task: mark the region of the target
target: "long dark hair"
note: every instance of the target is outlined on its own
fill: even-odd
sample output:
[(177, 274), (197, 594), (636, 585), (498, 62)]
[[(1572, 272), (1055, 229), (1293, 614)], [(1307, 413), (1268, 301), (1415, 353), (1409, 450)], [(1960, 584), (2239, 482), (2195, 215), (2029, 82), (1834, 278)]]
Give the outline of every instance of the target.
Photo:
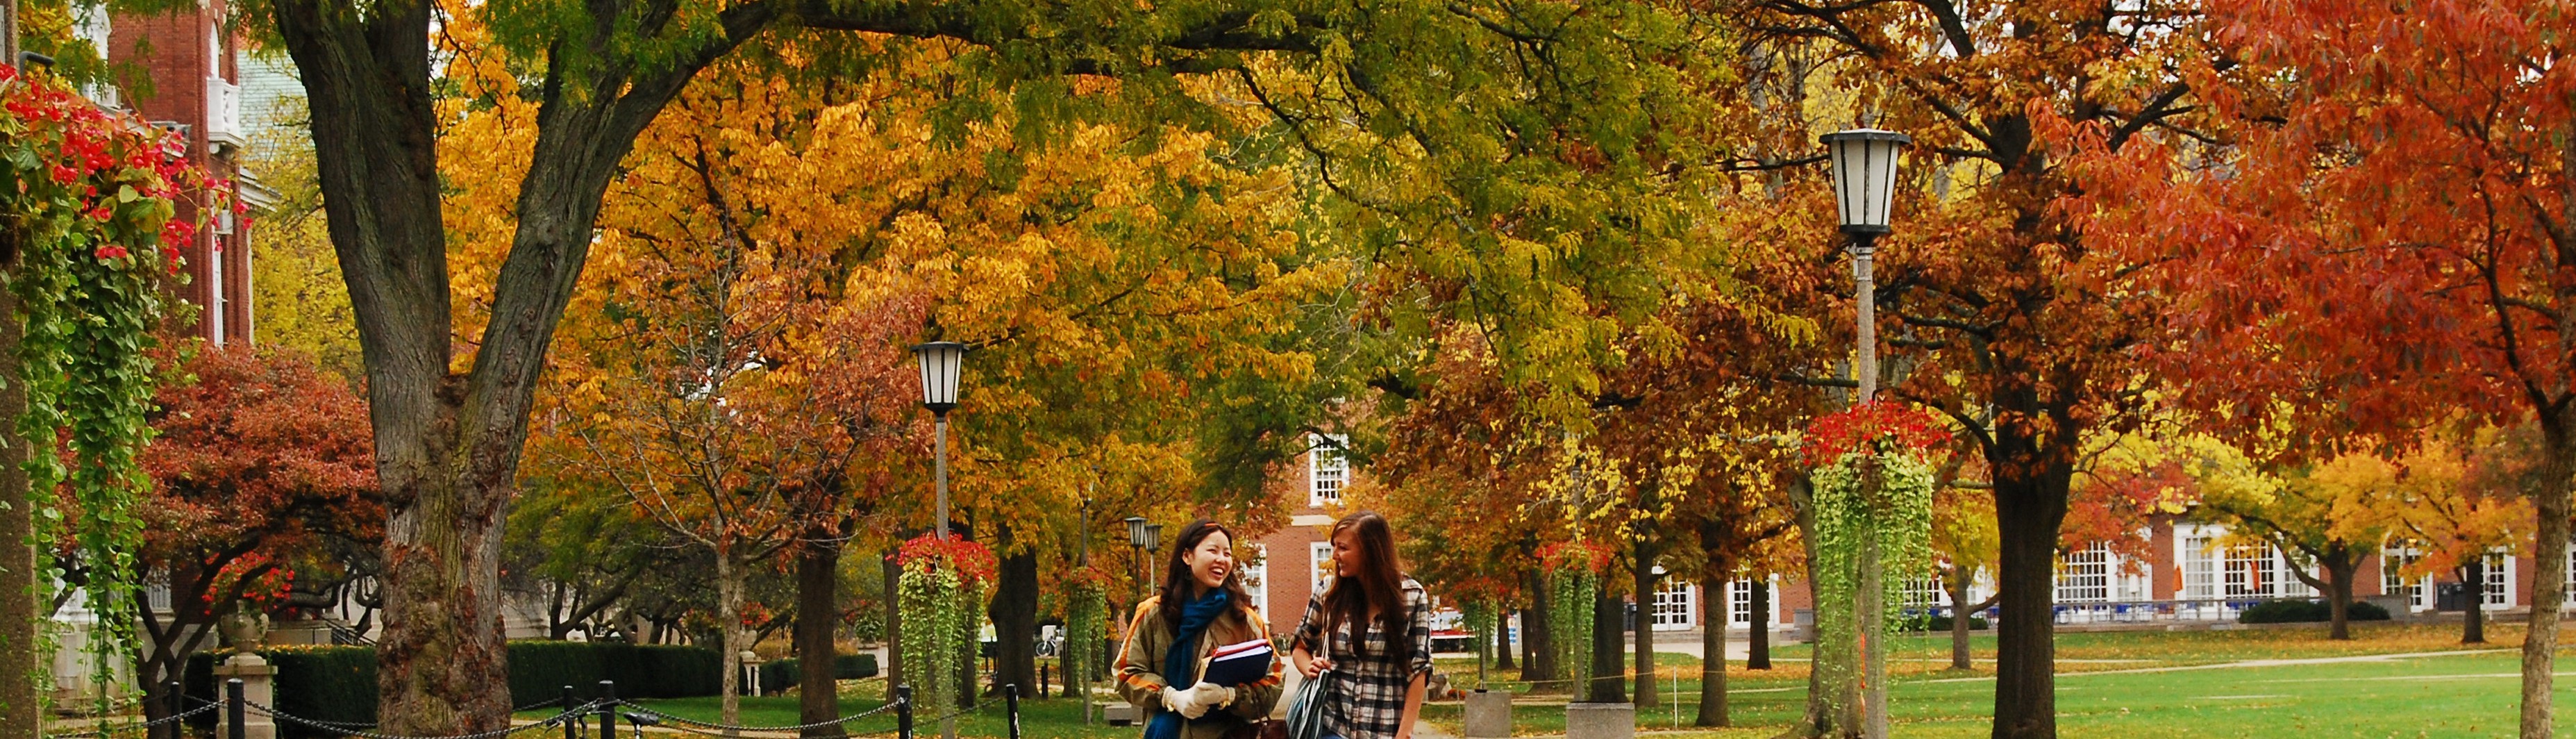
[[(1231, 544), (1236, 537), (1230, 529), (1209, 519), (1198, 519), (1181, 529), (1167, 562), (1165, 581), (1160, 590), (1159, 613), (1166, 623), (1177, 630), (1182, 619), (1183, 608), (1192, 598), (1195, 582), (1190, 567), (1183, 557), (1211, 535), (1221, 533), (1227, 535)], [(1247, 607), (1251, 600), (1241, 584), (1239, 565), (1230, 569), (1221, 588), (1228, 594), (1231, 612)]]
[[(1389, 645), (1396, 644), (1407, 627), (1408, 614), (1401, 593), (1402, 574), (1389, 523), (1375, 512), (1359, 511), (1342, 517), (1332, 528), (1331, 539), (1337, 541), (1345, 530), (1355, 532), (1361, 560), (1353, 577), (1336, 577), (1324, 601), (1324, 609), (1330, 619), (1328, 626), (1336, 630), (1341, 623), (1365, 623), (1373, 607), (1380, 612), (1376, 623), (1389, 635)], [(1361, 645), (1355, 642), (1350, 649), (1360, 652)]]

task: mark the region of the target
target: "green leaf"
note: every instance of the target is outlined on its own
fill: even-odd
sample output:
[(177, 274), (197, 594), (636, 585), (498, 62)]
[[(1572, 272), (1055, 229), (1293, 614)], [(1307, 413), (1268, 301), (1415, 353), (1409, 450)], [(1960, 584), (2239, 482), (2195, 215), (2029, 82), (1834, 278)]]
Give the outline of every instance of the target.
[(141, 197), (140, 193), (131, 185), (121, 185), (118, 190), (117, 199), (120, 204), (133, 202)]

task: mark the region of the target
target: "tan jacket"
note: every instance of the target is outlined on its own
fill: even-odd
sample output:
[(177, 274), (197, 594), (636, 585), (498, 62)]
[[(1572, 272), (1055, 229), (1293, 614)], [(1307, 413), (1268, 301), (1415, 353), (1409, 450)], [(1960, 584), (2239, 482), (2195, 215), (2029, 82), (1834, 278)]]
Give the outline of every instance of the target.
[[(1141, 709), (1145, 721), (1166, 710), (1162, 704), (1162, 689), (1175, 684), (1184, 690), (1197, 683), (1195, 674), (1182, 681), (1161, 675), (1166, 656), (1177, 636), (1175, 627), (1159, 617), (1159, 597), (1149, 597), (1137, 606), (1118, 659), (1116, 688), (1121, 696)], [(1232, 702), (1184, 725), (1181, 739), (1219, 739), (1251, 723), (1266, 719), (1281, 694), (1282, 664), (1275, 652), (1267, 677), (1257, 683), (1238, 687)], [(1204, 669), (1205, 662), (1219, 646), (1270, 638), (1261, 614), (1247, 603), (1211, 624), (1198, 645), (1193, 670)]]

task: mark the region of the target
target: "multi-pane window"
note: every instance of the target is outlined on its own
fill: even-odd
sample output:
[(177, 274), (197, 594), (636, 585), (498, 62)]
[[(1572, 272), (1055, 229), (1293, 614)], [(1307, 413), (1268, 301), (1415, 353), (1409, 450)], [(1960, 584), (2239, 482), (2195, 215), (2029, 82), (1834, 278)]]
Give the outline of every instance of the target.
[(2226, 548), (2223, 578), (2226, 596), (2267, 596), (2276, 594), (2280, 574), (2276, 556), (2270, 547), (2259, 545), (2239, 545)]
[(1948, 598), (1944, 580), (1937, 573), (1930, 576), (1904, 579), (1900, 585), (1902, 609), (1920, 612), (1947, 604)]
[(2410, 609), (2422, 609), (2431, 607), (2430, 597), (2429, 578), (2418, 578), (2411, 581), (2404, 577), (2403, 570), (2421, 559), (2420, 549), (2411, 546), (2390, 546), (2383, 549), (2381, 564), (2382, 582), (2382, 594), (2405, 596)]
[(2182, 537), (2180, 556), (2182, 562), (2183, 598), (2214, 598), (2220, 596), (2219, 569), (2219, 558), (2214, 550), (2214, 537), (2194, 534)]
[[(1757, 615), (1765, 617), (1765, 624), (1769, 621), (1769, 614), (1757, 614), (1754, 605), (1754, 587), (1769, 588), (1769, 583), (1754, 579), (1741, 579), (1732, 582), (1729, 587), (1730, 606), (1728, 615), (1731, 624), (1748, 627), (1754, 623), (1754, 619)], [(1776, 604), (1777, 600), (1775, 596), (1767, 602)]]
[(1652, 624), (1658, 630), (1686, 629), (1691, 626), (1692, 606), (1692, 589), (1689, 583), (1668, 577), (1654, 589)]
[(1340, 502), (1342, 490), (1348, 481), (1349, 473), (1348, 459), (1344, 451), (1345, 437), (1338, 435), (1319, 435), (1311, 437), (1309, 458), (1310, 506), (1320, 507)]
[(1275, 620), (1276, 616), (1269, 611), (1269, 600), (1266, 582), (1268, 570), (1267, 545), (1256, 543), (1248, 546), (1239, 562), (1240, 582), (1255, 609), (1266, 617)]
[(2063, 603), (2104, 602), (2110, 600), (2112, 555), (2106, 542), (2097, 542), (2085, 548), (2064, 554), (2057, 577), (2056, 601)]
[(2484, 558), (2485, 606), (2505, 606), (2510, 604), (2511, 596), (2510, 559), (2501, 553), (2490, 553)]
[(1337, 571), (1333, 561), (1333, 551), (1331, 542), (1313, 542), (1309, 544), (1310, 554), (1310, 591), (1319, 595), (1323, 592), (1324, 582)]

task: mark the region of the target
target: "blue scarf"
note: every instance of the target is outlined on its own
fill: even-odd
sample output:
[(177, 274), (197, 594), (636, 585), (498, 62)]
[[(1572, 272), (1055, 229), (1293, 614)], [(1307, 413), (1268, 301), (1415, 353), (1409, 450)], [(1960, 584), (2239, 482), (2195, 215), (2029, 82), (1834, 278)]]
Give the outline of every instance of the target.
[[(1211, 589), (1207, 595), (1184, 605), (1175, 637), (1166, 654), (1162, 674), (1173, 688), (1184, 690), (1193, 685), (1191, 667), (1197, 652), (1198, 641), (1208, 626), (1226, 611), (1229, 597), (1224, 589)], [(1178, 739), (1185, 720), (1175, 707), (1167, 706), (1165, 711), (1154, 716), (1146, 728), (1143, 739)]]

